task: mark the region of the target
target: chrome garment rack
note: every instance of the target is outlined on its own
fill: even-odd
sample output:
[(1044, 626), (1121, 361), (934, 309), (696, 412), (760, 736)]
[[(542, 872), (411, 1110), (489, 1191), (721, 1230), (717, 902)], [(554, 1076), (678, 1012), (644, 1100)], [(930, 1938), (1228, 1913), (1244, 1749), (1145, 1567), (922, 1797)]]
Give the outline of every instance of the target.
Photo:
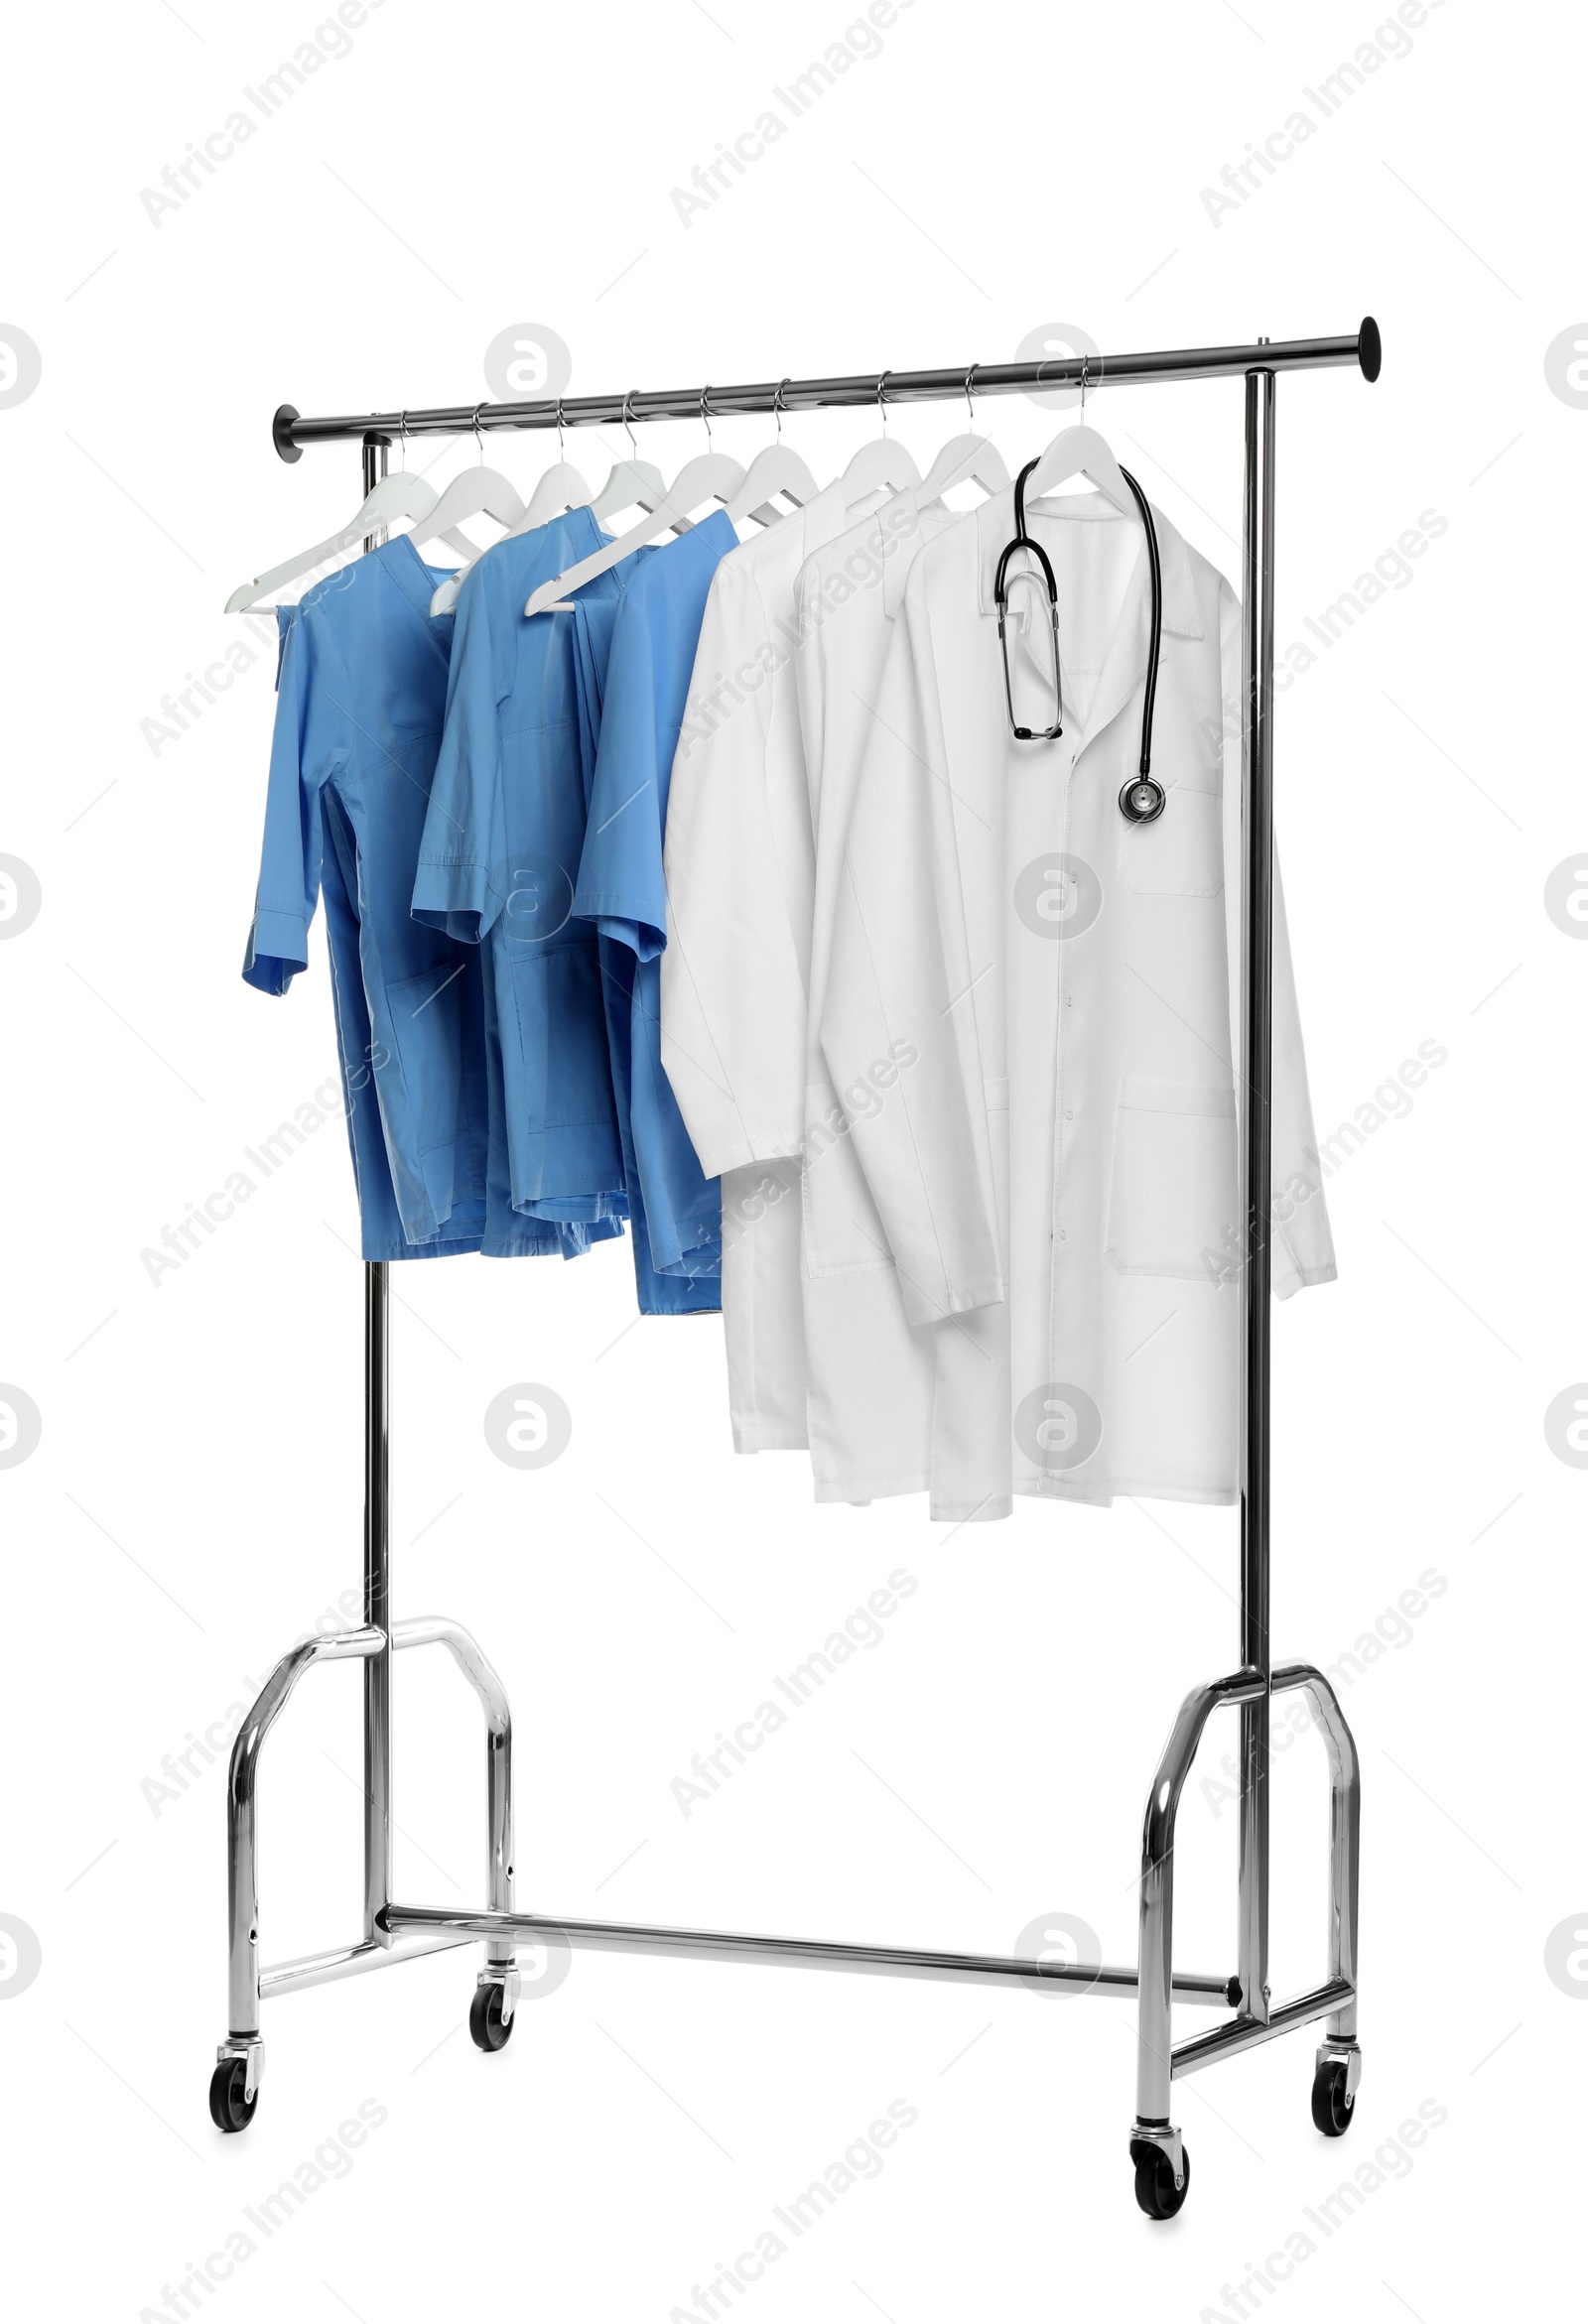
[[(1152, 2218), (1173, 2217), (1189, 2190), (1188, 2154), (1170, 2115), (1172, 2081), (1312, 2021), (1329, 2020), (1315, 2058), (1312, 2120), (1328, 2136), (1348, 2128), (1361, 2072), (1356, 2016), (1360, 1781), (1357, 1751), (1330, 1682), (1309, 1663), (1272, 1664), (1269, 1637), (1269, 1228), (1271, 1035), (1273, 562), (1276, 378), (1280, 372), (1354, 366), (1371, 383), (1381, 372), (1381, 334), (1370, 317), (1350, 335), (1095, 358), (1090, 357), (311, 419), (283, 405), (271, 425), (280, 456), (296, 462), (307, 444), (358, 442), (367, 491), (384, 472), (396, 437), (579, 427), (651, 420), (947, 400), (1075, 386), (1234, 377), (1245, 379), (1244, 757), (1246, 787), (1242, 1071), (1249, 1094), (1242, 1158), (1245, 1242), (1241, 1416), (1241, 1607), (1240, 1667), (1186, 1695), (1154, 1774), (1142, 1830), (1138, 1964), (1130, 1968), (560, 1918), (515, 1910), (509, 1709), (501, 1683), (470, 1634), (446, 1617), (392, 1621), (388, 1595), (389, 1269), (365, 1264), (365, 1504), (362, 1625), (302, 1643), (279, 1662), (237, 1734), (228, 1780), (229, 2023), (210, 2085), (211, 2116), (221, 2130), (241, 2130), (253, 2117), (264, 2061), (262, 2000), (481, 1939), (486, 1949), (470, 2010), (470, 2031), (481, 2050), (499, 2050), (511, 2033), (519, 1992), (514, 1947), (530, 1942), (1026, 1988), (1041, 1981), (1138, 2001), (1137, 2111), (1128, 2136), (1138, 2204)], [(263, 1739), (309, 1667), (345, 1658), (363, 1662), (364, 1899), (362, 1936), (347, 1945), (273, 1967), (261, 1967), (257, 1902), (257, 1774)], [(429, 1643), (448, 1647), (484, 1709), (489, 1838), (484, 1910), (457, 1911), (395, 1902), (391, 1884), (391, 1674), (393, 1653)], [(1269, 1732), (1272, 1697), (1291, 1690), (1307, 1695), (1326, 1744), (1332, 1788), (1328, 1975), (1319, 1987), (1276, 2003), (1268, 1988)], [(1177, 1805), (1208, 1718), (1224, 1705), (1240, 1708), (1240, 1829), (1237, 1969), (1230, 1975), (1192, 1974), (1172, 1966), (1173, 1850)], [(1231, 2010), (1210, 2032), (1173, 2044), (1172, 2001)]]

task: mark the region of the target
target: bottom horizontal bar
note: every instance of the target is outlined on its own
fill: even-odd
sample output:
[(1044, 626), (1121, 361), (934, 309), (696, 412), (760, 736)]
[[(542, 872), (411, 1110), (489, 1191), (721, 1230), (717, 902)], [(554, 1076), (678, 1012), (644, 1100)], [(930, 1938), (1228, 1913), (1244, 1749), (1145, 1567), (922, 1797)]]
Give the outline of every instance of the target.
[[(575, 1948), (733, 1961), (758, 1960), (791, 1966), (990, 1985), (1065, 1986), (1075, 1991), (1129, 1999), (1138, 1991), (1135, 1968), (1061, 1964), (1032, 1959), (975, 1955), (732, 1933), (550, 1918), (542, 1915), (491, 1911), (460, 1912), (393, 1904), (384, 1915), (384, 1925), (398, 1933), (448, 1930), (458, 1942), (469, 1937), (564, 1942)], [(1236, 2006), (1240, 1996), (1236, 1979), (1180, 1973), (1172, 1980), (1176, 2000), (1216, 2006)]]
[(1265, 2023), (1245, 2015), (1173, 2048), (1170, 2073), (1176, 2078), (1199, 2070), (1204, 2066), (1262, 2043), (1317, 2018), (1334, 2013), (1355, 2000), (1355, 1987), (1341, 1979), (1273, 2007)]
[(327, 1984), (398, 1961), (459, 1947), (473, 1942), (472, 1935), (449, 1930), (396, 1938), (389, 1944), (369, 1939), (261, 1970), (260, 1997)]

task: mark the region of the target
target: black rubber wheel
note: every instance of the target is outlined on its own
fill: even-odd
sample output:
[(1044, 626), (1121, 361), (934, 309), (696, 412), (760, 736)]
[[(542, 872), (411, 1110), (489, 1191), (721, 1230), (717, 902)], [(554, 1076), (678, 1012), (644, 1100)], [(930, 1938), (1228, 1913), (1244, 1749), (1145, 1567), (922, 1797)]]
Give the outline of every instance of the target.
[(502, 2050), (510, 2037), (514, 2019), (503, 2015), (503, 1996), (501, 1987), (495, 1983), (477, 1987), (470, 2004), (468, 2023), (471, 2037), (478, 2048), (487, 2053)]
[(1173, 2218), (1182, 2208), (1189, 2190), (1190, 2176), (1189, 2152), (1182, 2146), (1183, 2180), (1177, 2189), (1170, 2160), (1162, 2149), (1149, 2140), (1131, 2140), (1130, 2151), (1135, 2168), (1135, 2196), (1139, 2208), (1149, 2219), (1161, 2221)]
[(240, 2057), (217, 2061), (209, 2086), (209, 2110), (215, 2126), (223, 2132), (238, 2132), (245, 2129), (253, 2119), (258, 2100), (257, 2087), (252, 2097), (245, 2097), (246, 2065)]
[(1345, 2060), (1327, 2059), (1317, 2067), (1311, 2094), (1311, 2115), (1315, 2127), (1324, 2136), (1339, 2137), (1349, 2129), (1354, 2114), (1354, 2099), (1347, 2091), (1348, 2069)]

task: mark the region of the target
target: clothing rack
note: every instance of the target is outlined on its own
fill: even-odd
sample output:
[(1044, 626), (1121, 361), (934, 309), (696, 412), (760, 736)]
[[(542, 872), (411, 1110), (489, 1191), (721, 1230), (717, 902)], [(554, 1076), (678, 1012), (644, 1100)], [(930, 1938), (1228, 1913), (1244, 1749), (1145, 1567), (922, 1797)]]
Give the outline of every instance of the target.
[[(549, 1917), (515, 1910), (510, 1717), (502, 1684), (469, 1633), (444, 1616), (392, 1621), (389, 1591), (389, 1268), (365, 1263), (365, 1490), (363, 1623), (302, 1643), (278, 1663), (236, 1736), (228, 1780), (229, 2026), (210, 2084), (211, 2115), (220, 2129), (240, 2131), (253, 2117), (263, 2066), (261, 2000), (482, 1939), (486, 1949), (470, 2012), (470, 2033), (485, 2051), (506, 2043), (519, 1998), (517, 1943), (788, 1965), (1017, 1988), (1050, 1983), (1138, 2001), (1136, 2114), (1128, 2138), (1138, 2204), (1152, 2218), (1173, 2216), (1189, 2189), (1189, 2160), (1170, 2113), (1172, 2081), (1315, 2020), (1329, 2020), (1315, 2058), (1312, 2120), (1328, 2135), (1347, 2129), (1358, 2085), (1357, 1967), (1360, 1778), (1358, 1754), (1331, 1684), (1309, 1663), (1272, 1664), (1270, 1648), (1269, 1398), (1273, 586), (1276, 378), (1279, 372), (1355, 366), (1370, 383), (1381, 373), (1381, 334), (1370, 317), (1351, 335), (1102, 357), (1048, 357), (1040, 361), (308, 419), (284, 404), (271, 422), (276, 451), (290, 462), (310, 444), (358, 441), (366, 492), (386, 470), (389, 445), (398, 438), (953, 400), (1060, 387), (1237, 377), (1245, 380), (1243, 724), (1246, 811), (1241, 1072), (1248, 1091), (1241, 1161), (1245, 1232), (1240, 1462), (1241, 1596), (1239, 1667), (1185, 1696), (1153, 1777), (1142, 1832), (1138, 1961), (1134, 1968)], [(309, 1667), (345, 1658), (363, 1662), (364, 1930), (355, 1942), (274, 1967), (261, 1967), (257, 1904), (257, 1770), (264, 1737)], [(391, 1882), (391, 1673), (393, 1653), (429, 1643), (447, 1646), (484, 1707), (489, 1837), (485, 1910), (459, 1911), (395, 1902)], [(1328, 1978), (1317, 1988), (1276, 2003), (1268, 1990), (1269, 1722), (1274, 1694), (1304, 1693), (1326, 1743), (1331, 1782)], [(1240, 1706), (1240, 1827), (1237, 1965), (1233, 1974), (1193, 1974), (1172, 1966), (1173, 1850), (1177, 1804), (1208, 1718), (1222, 1706)], [(1170, 2006), (1175, 2000), (1234, 2011), (1211, 2031), (1173, 2045)]]

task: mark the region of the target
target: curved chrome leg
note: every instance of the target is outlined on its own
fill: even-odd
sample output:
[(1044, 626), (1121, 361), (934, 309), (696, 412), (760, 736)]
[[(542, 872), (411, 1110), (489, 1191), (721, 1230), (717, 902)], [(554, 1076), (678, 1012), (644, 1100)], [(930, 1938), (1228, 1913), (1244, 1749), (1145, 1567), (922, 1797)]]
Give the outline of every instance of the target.
[(1180, 1796), (1208, 1717), (1221, 1705), (1252, 1701), (1265, 1690), (1260, 1673), (1241, 1672), (1192, 1690), (1184, 1700), (1159, 1762), (1144, 1815), (1140, 1889), (1138, 1970), (1139, 1999), (1136, 2120), (1130, 2136), (1160, 2146), (1173, 2164), (1177, 2186), (1184, 2176), (1177, 2131), (1169, 2121), (1172, 2056), (1171, 2011), (1174, 1825)]
[(1331, 1775), (1329, 1978), (1316, 1990), (1257, 2013), (1243, 1991), (1235, 2019), (1175, 2048), (1170, 2045), (1174, 1825), (1178, 1802), (1207, 1719), (1222, 1704), (1251, 1702), (1265, 1686), (1260, 1674), (1249, 1671), (1192, 1691), (1186, 1698), (1158, 1765), (1144, 1820), (1140, 1913), (1137, 2114), (1130, 2137), (1157, 2146), (1167, 2155), (1181, 2184), (1180, 2135), (1169, 2119), (1171, 2079), (1326, 2015), (1329, 2027), (1317, 2059), (1338, 2058), (1347, 2064), (1347, 2091), (1354, 2097), (1362, 2073), (1356, 2014), (1360, 1801), (1360, 1767), (1356, 1746), (1332, 1687), (1316, 1667), (1295, 1662), (1273, 1670), (1271, 1690), (1306, 1692), (1328, 1752)]
[[(276, 1666), (239, 1730), (231, 1754), (228, 1779), (228, 2037), (217, 2047), (217, 2058), (243, 2058), (247, 2068), (245, 2096), (251, 2099), (263, 2070), (263, 2046), (260, 2036), (261, 1970), (258, 1927), (257, 1777), (262, 1743), (304, 1673), (317, 1663), (378, 1657), (385, 1643), (381, 1629), (368, 1626), (312, 1638), (292, 1650)], [(490, 1908), (509, 1913), (513, 1906), (513, 1826), (511, 1792), (511, 1719), (501, 1680), (467, 1630), (445, 1617), (431, 1616), (393, 1625), (393, 1647), (445, 1644), (478, 1696), (485, 1716), (488, 1818), (487, 1889)], [(502, 1984), (504, 2015), (510, 2015), (518, 1994), (512, 1941), (492, 1939), (481, 1982)], [(377, 1944), (367, 1942), (329, 1959), (325, 1975), (365, 1965), (365, 1956), (391, 1945), (383, 1930)], [(293, 1984), (320, 1981), (295, 1964)]]
[(247, 1715), (233, 1744), (228, 1771), (228, 2039), (217, 2048), (217, 2058), (243, 2057), (247, 2063), (246, 2096), (251, 2097), (263, 2069), (263, 2047), (259, 2034), (260, 1965), (258, 1944), (256, 1792), (259, 1755), (265, 1737), (305, 1671), (318, 1663), (371, 1657), (383, 1651), (384, 1637), (379, 1629), (367, 1627), (308, 1639), (280, 1660)]

